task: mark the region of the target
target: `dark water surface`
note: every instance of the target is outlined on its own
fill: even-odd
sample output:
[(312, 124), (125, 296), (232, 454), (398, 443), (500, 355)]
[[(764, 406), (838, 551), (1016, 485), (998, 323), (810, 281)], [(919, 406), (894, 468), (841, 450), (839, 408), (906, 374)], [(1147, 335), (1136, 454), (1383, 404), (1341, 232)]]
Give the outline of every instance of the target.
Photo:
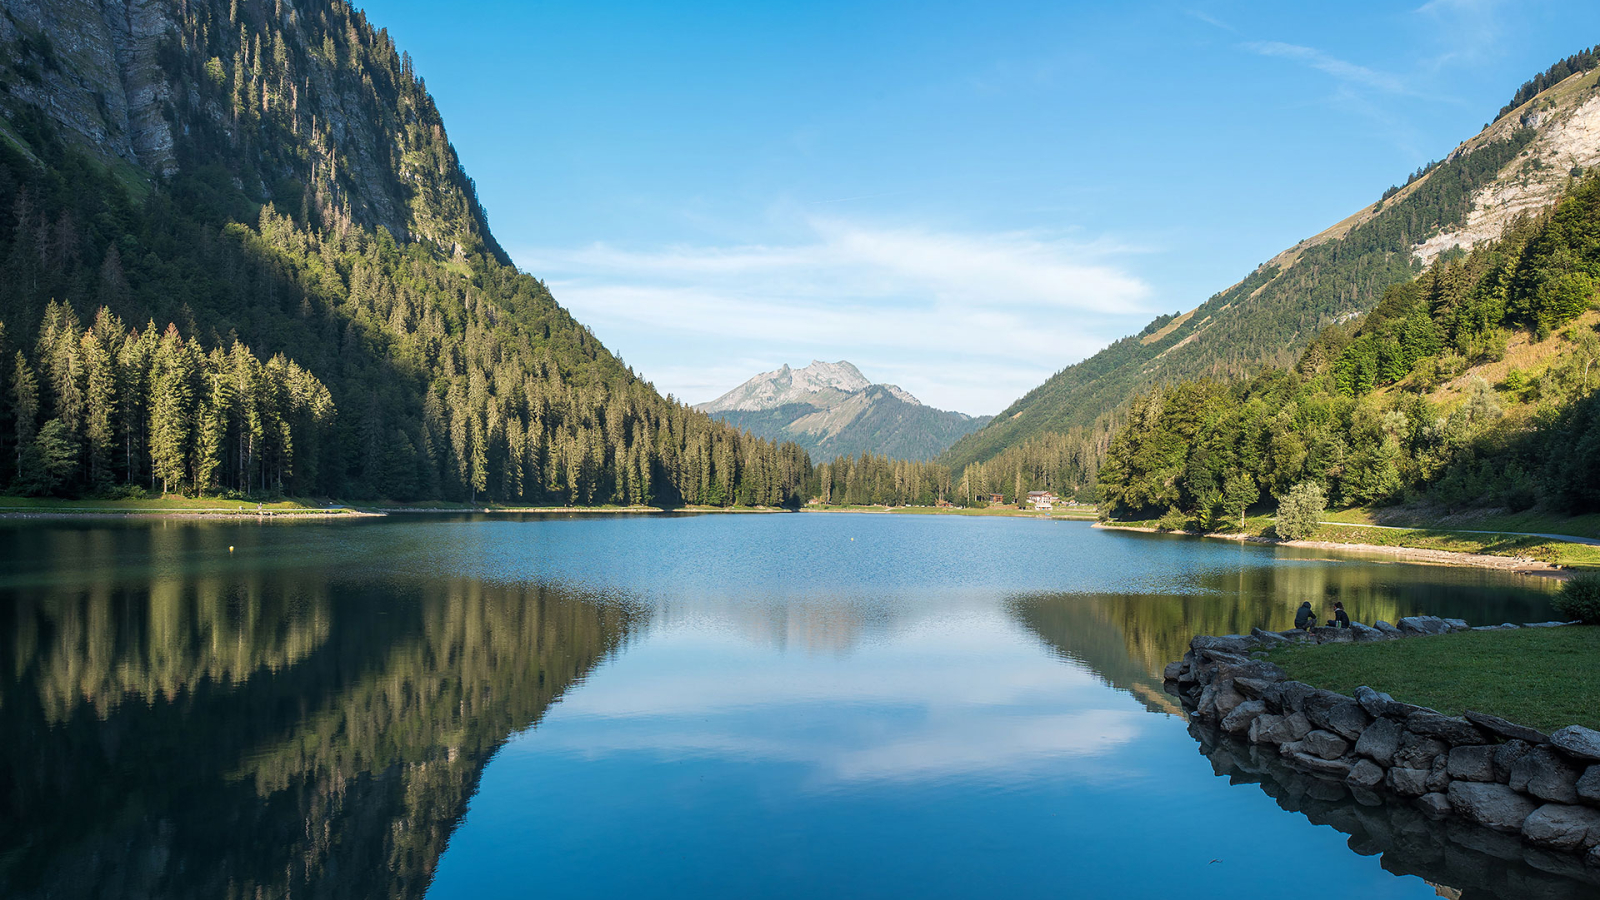
[(1078, 897), (1269, 896), (1292, 878), (1295, 897), (1434, 897), (1463, 863), (1406, 865), (1253, 785), (1217, 777), (1158, 675), (1195, 634), (1287, 627), (1301, 598), (1327, 608), (1337, 598), (1362, 622), (1427, 612), (1486, 622), (1547, 620), (1549, 585), (1508, 573), (1397, 564), (1220, 542), (1103, 532), (1079, 523), (865, 514), (665, 517), (409, 518), (327, 523), (5, 523), (0, 526), (0, 896), (9, 898), (238, 897)]

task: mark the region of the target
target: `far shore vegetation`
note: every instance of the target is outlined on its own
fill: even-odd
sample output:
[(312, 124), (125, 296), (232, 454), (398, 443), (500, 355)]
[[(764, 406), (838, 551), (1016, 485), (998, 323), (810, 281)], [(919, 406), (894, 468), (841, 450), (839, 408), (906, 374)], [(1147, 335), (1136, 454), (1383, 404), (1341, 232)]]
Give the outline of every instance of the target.
[(1459, 715), (1470, 709), (1549, 732), (1572, 724), (1600, 729), (1600, 668), (1592, 665), (1600, 650), (1600, 625), (1461, 633), (1387, 642), (1293, 646), (1274, 650), (1269, 657), (1296, 680), (1348, 695), (1361, 685), (1371, 686), (1407, 703), (1428, 707), (1450, 715)]

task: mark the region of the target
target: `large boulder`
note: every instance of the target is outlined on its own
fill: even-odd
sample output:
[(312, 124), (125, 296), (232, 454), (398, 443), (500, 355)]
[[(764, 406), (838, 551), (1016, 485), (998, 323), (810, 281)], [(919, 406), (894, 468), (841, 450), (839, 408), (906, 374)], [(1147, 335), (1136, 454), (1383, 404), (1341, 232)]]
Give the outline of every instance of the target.
[(1315, 727), (1329, 730), (1331, 723), (1329, 715), (1333, 708), (1341, 704), (1355, 702), (1342, 695), (1331, 691), (1318, 689), (1305, 697), (1302, 703), (1302, 709)]
[(1399, 724), (1389, 719), (1381, 718), (1376, 720), (1365, 729), (1355, 745), (1355, 753), (1372, 760), (1384, 767), (1392, 765), (1402, 737), (1402, 730)]
[(1463, 717), (1485, 731), (1505, 739), (1514, 739), (1521, 740), (1533, 745), (1549, 742), (1550, 737), (1542, 732), (1509, 721), (1503, 718), (1468, 710)]
[(1181, 661), (1174, 661), (1166, 666), (1163, 672), (1163, 680), (1175, 682), (1182, 676), (1184, 669), (1184, 663)]
[(1325, 728), (1351, 741), (1357, 740), (1373, 720), (1356, 701), (1346, 699), (1328, 709), (1325, 714)]
[(1289, 643), (1289, 639), (1276, 632), (1267, 631), (1258, 627), (1252, 629), (1251, 636), (1257, 640), (1262, 648), (1269, 649)]
[(1252, 636), (1244, 635), (1211, 636), (1206, 635), (1197, 635), (1191, 640), (1190, 647), (1196, 651), (1219, 651), (1225, 653), (1244, 655), (1260, 646), (1260, 642)]
[(1520, 758), (1530, 752), (1532, 748), (1528, 742), (1513, 738), (1498, 746), (1495, 750), (1493, 761), (1495, 769), (1495, 780), (1504, 783), (1509, 783), (1511, 769)]
[(1438, 819), (1446, 817), (1453, 813), (1453, 809), (1445, 793), (1435, 791), (1422, 795), (1418, 800), (1418, 804), (1430, 818)]
[(1451, 779), (1479, 782), (1495, 782), (1494, 755), (1497, 748), (1492, 745), (1455, 746), (1448, 754), (1447, 773)]
[(1395, 767), (1388, 770), (1388, 783), (1391, 790), (1402, 797), (1418, 797), (1428, 792), (1427, 782), (1430, 774), (1429, 770), (1401, 767)]
[(1573, 804), (1579, 800), (1575, 785), (1583, 773), (1573, 764), (1546, 746), (1539, 746), (1520, 758), (1511, 768), (1509, 783), (1510, 787), (1538, 798), (1556, 803)]
[(1360, 623), (1352, 623), (1349, 630), (1355, 642), (1378, 642), (1392, 639), (1391, 635), (1379, 629)]
[(1574, 725), (1559, 730), (1551, 735), (1550, 742), (1570, 757), (1587, 762), (1600, 762), (1600, 732), (1579, 726)]
[(1585, 772), (1579, 779), (1576, 785), (1577, 793), (1581, 799), (1594, 803), (1600, 803), (1600, 765), (1588, 766)]
[(1353, 786), (1371, 790), (1384, 783), (1386, 773), (1384, 769), (1369, 759), (1361, 759), (1354, 764), (1346, 781)]
[(1419, 710), (1406, 718), (1406, 729), (1411, 732), (1439, 739), (1454, 746), (1482, 744), (1487, 743), (1488, 738), (1478, 727), (1467, 720), (1448, 716), (1428, 710)]
[(1584, 849), (1600, 844), (1600, 810), (1583, 807), (1551, 803), (1540, 807), (1526, 818), (1521, 829), (1524, 838), (1531, 843), (1553, 849), (1570, 851)]
[(1449, 746), (1439, 739), (1414, 733), (1407, 731), (1401, 737), (1398, 748), (1394, 755), (1393, 765), (1426, 770), (1431, 770), (1435, 760), (1450, 750)]
[(1263, 693), (1262, 699), (1267, 701), (1269, 709), (1285, 714), (1301, 712), (1306, 698), (1317, 693), (1318, 689), (1302, 682), (1294, 681), (1284, 681), (1275, 684)]
[(1353, 633), (1350, 629), (1327, 626), (1316, 626), (1309, 630), (1316, 642), (1320, 644), (1353, 642), (1355, 638)]
[(1254, 720), (1266, 712), (1266, 704), (1260, 700), (1248, 700), (1235, 707), (1222, 719), (1220, 728), (1231, 734), (1243, 734), (1249, 731)]
[(1447, 633), (1451, 628), (1442, 618), (1435, 616), (1413, 616), (1400, 619), (1397, 624), (1402, 634), (1414, 636), (1419, 635), (1435, 635)]
[(1354, 693), (1354, 698), (1368, 714), (1375, 718), (1384, 715), (1393, 701), (1392, 697), (1386, 693), (1379, 692), (1368, 686), (1358, 686)]
[(1470, 627), (1465, 620), (1457, 618), (1445, 618), (1443, 621), (1450, 632), (1461, 632), (1470, 630)]
[(1344, 756), (1349, 750), (1349, 742), (1338, 735), (1324, 730), (1313, 730), (1303, 738), (1304, 752), (1314, 755), (1326, 760), (1333, 760)]
[[(1311, 773), (1339, 779), (1347, 778), (1353, 768), (1348, 761), (1339, 759), (1329, 760), (1303, 751), (1289, 752), (1285, 758), (1296, 767)], [(1334, 786), (1338, 790), (1343, 790)]]
[(1396, 638), (1404, 636), (1404, 632), (1400, 629), (1384, 620), (1379, 620), (1374, 623), (1374, 628), (1386, 634), (1391, 638)]
[(1523, 823), (1538, 808), (1536, 803), (1505, 785), (1458, 781), (1449, 785), (1447, 796), (1456, 813), (1469, 821), (1502, 833), (1520, 833)]

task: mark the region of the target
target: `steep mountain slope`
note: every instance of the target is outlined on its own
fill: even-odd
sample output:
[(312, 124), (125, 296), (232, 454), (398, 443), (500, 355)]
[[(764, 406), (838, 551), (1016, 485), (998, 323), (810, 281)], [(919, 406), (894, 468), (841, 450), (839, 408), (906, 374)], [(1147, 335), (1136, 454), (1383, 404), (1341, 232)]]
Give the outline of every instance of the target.
[(871, 384), (851, 363), (815, 361), (800, 370), (788, 366), (755, 376), (723, 396), (694, 408), (757, 436), (795, 443), (817, 459), (870, 454), (917, 461), (932, 459), (964, 435), (988, 422), (988, 417), (972, 417), (925, 406), (911, 394), (894, 385)]
[[(1204, 375), (1241, 376), (1267, 365), (1289, 366), (1324, 327), (1371, 310), (1389, 285), (1412, 278), (1443, 252), (1497, 237), (1517, 214), (1550, 206), (1572, 175), (1600, 163), (1600, 73), (1579, 70), (1503, 113), (1490, 127), (1374, 204), (1268, 260), (1246, 278), (1184, 314), (1159, 317), (1143, 330), (1060, 372), (1007, 408), (987, 427), (959, 441), (943, 458), (955, 468), (984, 460), (1042, 434), (1091, 427), (1142, 390)], [(1594, 64), (1590, 55), (1579, 65), (1559, 64), (1557, 75)]]
[[(151, 0), (112, 5), (89, 0), (2, 0), (0, 14), (0, 324), (0, 490), (82, 493), (162, 480), (191, 490), (562, 503), (793, 503), (809, 464), (800, 450), (753, 439), (659, 396), (558, 305), (542, 283), (508, 265), (424, 85), (387, 34), (342, 0)], [(294, 359), (329, 395), (318, 416), (246, 367), (225, 364), (239, 340), (263, 360)]]

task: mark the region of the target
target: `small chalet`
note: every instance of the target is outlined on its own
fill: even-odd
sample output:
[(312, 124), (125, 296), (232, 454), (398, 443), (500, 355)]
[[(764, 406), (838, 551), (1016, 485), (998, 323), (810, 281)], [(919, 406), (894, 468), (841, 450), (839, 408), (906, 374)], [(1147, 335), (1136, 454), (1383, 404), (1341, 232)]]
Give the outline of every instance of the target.
[(1004, 500), (1003, 494), (999, 493), (982, 493), (977, 495), (975, 499), (981, 502), (985, 502), (993, 504), (1003, 504)]
[(1056, 495), (1048, 491), (1032, 491), (1027, 494), (1026, 500), (1027, 504), (1037, 510), (1044, 511), (1050, 511), (1060, 500)]

